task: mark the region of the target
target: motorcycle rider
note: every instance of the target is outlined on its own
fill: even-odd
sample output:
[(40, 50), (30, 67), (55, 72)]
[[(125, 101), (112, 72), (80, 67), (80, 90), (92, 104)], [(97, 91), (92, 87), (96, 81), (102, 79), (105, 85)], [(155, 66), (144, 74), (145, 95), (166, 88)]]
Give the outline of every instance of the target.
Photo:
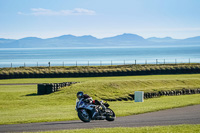
[[(93, 100), (89, 95), (85, 94), (81, 91), (80, 90), (77, 94), (77, 97), (80, 101), (81, 98), (85, 99), (83, 101), (89, 104), (99, 105), (103, 105), (97, 100)], [(98, 110), (96, 109), (92, 110), (94, 111), (92, 118), (94, 119), (97, 115), (98, 114)]]
[(82, 97), (84, 100), (84, 102), (88, 103), (92, 103), (93, 101), (91, 97), (89, 95), (85, 94), (81, 91), (80, 90), (77, 94), (77, 98), (80, 100)]

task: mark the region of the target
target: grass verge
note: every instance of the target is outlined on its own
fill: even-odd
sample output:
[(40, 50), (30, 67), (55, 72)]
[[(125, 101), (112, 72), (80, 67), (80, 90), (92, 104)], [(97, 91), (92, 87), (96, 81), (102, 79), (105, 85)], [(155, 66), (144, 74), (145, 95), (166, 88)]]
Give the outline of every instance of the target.
[(129, 127), (125, 127), (107, 128), (103, 128), (85, 129), (67, 130), (52, 131), (40, 132), (36, 132), (39, 133), (118, 133), (134, 133), (132, 132), (141, 133), (199, 133), (200, 129), (200, 125), (199, 124), (195, 125), (191, 125), (187, 124), (189, 125), (177, 125), (163, 126), (145, 127), (133, 127), (135, 128)]

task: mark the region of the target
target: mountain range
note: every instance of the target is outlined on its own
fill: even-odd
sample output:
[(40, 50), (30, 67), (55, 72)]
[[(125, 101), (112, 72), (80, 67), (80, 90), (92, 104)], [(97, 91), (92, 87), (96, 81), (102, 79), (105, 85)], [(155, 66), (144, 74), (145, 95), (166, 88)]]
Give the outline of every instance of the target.
[(44, 39), (35, 37), (28, 37), (20, 39), (8, 39), (0, 38), (0, 48), (40, 48), (59, 47), (108, 47), (129, 46), (173, 46), (188, 45), (186, 46), (195, 45), (200, 45), (200, 36), (183, 39), (174, 39), (170, 37), (161, 38), (153, 37), (145, 39), (139, 35), (133, 34), (123, 33), (125, 34), (114, 36), (115, 37), (110, 37), (99, 39), (90, 35), (81, 36), (67, 35), (56, 37)]

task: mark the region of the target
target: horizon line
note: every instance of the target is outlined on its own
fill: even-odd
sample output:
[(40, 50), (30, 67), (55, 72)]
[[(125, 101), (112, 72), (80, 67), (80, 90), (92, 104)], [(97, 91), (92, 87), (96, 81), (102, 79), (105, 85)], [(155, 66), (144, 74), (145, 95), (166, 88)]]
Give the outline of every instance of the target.
[(69, 35), (77, 37), (90, 36), (94, 37), (98, 39), (101, 39), (113, 37), (126, 34), (136, 35), (141, 37), (145, 39), (156, 37), (154, 38), (167, 38), (178, 39), (182, 40), (180, 39), (186, 39), (195, 37), (199, 37), (197, 36), (192, 36), (184, 38), (174, 38), (170, 36), (158, 37), (155, 36), (149, 37), (144, 38), (143, 36), (137, 34), (131, 33), (121, 33), (123, 34), (112, 35), (114, 36), (101, 37), (97, 37), (93, 35), (85, 34), (87, 35), (80, 35), (68, 34), (58, 35), (60, 36), (45, 37), (32, 36), (28, 36), (17, 38), (6, 38), (8, 37), (2, 38), (0, 36), (0, 39), (8, 39), (19, 40), (25, 38), (33, 37), (34, 38), (47, 39), (59, 37), (64, 36), (71, 36)]

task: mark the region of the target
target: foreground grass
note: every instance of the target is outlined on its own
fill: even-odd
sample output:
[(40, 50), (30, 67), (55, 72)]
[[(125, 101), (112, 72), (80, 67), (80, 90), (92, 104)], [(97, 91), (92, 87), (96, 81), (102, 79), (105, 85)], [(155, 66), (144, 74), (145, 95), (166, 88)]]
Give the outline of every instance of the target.
[(126, 127), (108, 128), (103, 128), (85, 129), (67, 130), (52, 131), (40, 132), (36, 132), (39, 133), (134, 133), (132, 132), (141, 133), (199, 133), (200, 129), (200, 125), (199, 124), (197, 125), (179, 125), (167, 126), (163, 126), (145, 127), (135, 127), (137, 128)]
[[(78, 119), (75, 109), (75, 102), (77, 89), (72, 87), (68, 87), (64, 88), (60, 91), (49, 95), (42, 95), (40, 96), (36, 95), (36, 86), (32, 85), (33, 86), (0, 86), (0, 124), (8, 124), (27, 123), (38, 122), (55, 121), (74, 120)], [(196, 94), (194, 95), (174, 96), (157, 98), (145, 100), (143, 103), (136, 103), (132, 101), (113, 102), (109, 102), (111, 108), (115, 111), (117, 116), (123, 116), (142, 113), (149, 112), (166, 109), (191, 105), (200, 104), (200, 94)], [(98, 90), (95, 95), (97, 96), (93, 95), (96, 99), (99, 95), (103, 95)], [(108, 92), (101, 92), (105, 94)]]

